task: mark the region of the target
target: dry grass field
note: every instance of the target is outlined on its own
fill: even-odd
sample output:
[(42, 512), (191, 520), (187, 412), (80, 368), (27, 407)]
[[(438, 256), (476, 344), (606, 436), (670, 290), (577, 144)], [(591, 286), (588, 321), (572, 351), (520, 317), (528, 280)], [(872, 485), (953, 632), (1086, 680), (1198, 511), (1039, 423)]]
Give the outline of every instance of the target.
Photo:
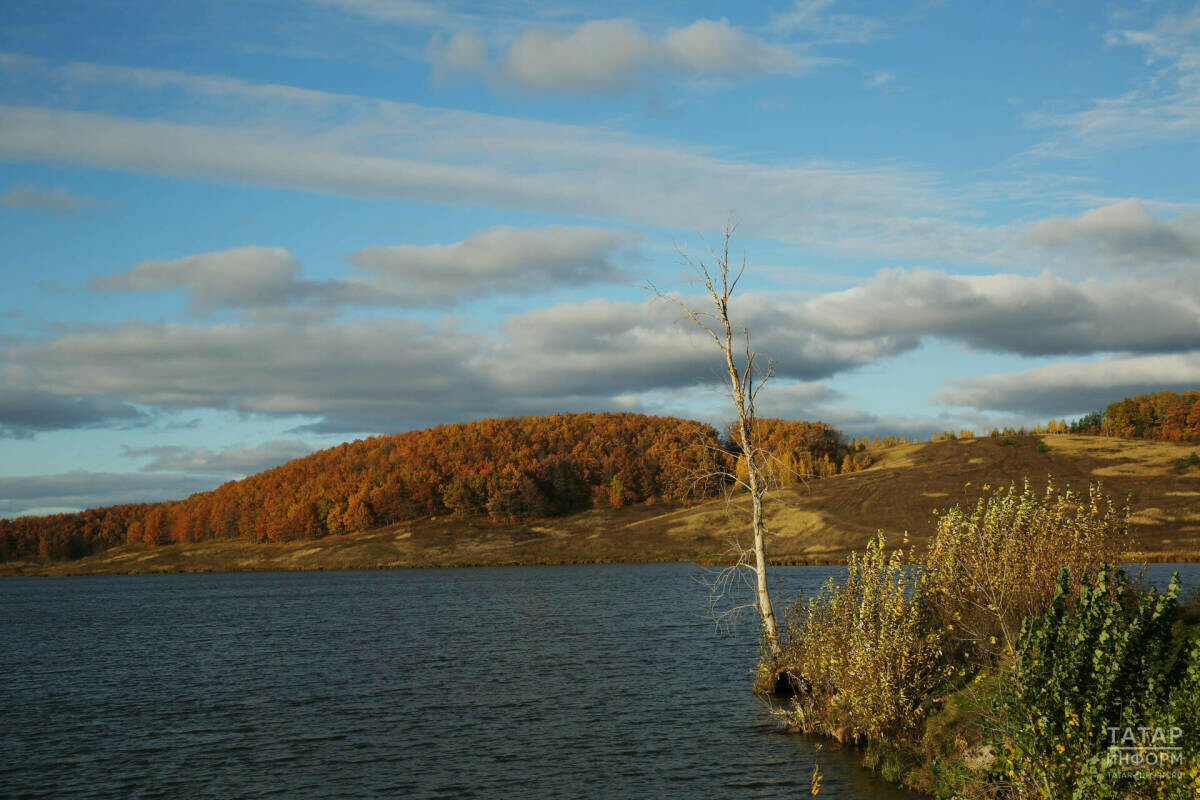
[[(1047, 479), (1085, 493), (1090, 481), (1102, 481), (1104, 490), (1123, 503), (1128, 496), (1134, 510), (1129, 561), (1190, 561), (1200, 559), (1200, 466), (1175, 467), (1176, 459), (1187, 459), (1197, 446), (1083, 436), (1044, 435), (910, 444), (872, 453), (878, 460), (869, 470), (778, 490), (770, 503), (771, 557), (777, 563), (841, 563), (850, 550), (861, 549), (876, 530), (884, 530), (897, 545), (904, 531), (919, 549), (934, 531), (933, 509), (975, 502), (983, 485), (1021, 484), (1027, 476), (1036, 488), (1044, 488)], [(690, 560), (717, 562), (727, 559), (733, 534), (741, 532), (745, 518), (739, 503), (714, 502), (684, 508), (656, 506), (595, 510), (565, 518), (508, 526), (473, 519), (435, 518), (313, 541), (273, 544), (215, 541), (150, 549), (120, 546), (98, 556), (67, 563), (38, 564), (29, 562), (0, 565), (0, 574), (80, 574), (358, 568)]]

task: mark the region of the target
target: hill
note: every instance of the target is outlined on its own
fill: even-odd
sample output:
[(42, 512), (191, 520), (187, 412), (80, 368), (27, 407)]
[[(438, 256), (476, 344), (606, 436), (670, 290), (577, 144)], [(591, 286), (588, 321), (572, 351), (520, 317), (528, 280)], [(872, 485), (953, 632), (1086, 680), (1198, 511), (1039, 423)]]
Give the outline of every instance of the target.
[[(776, 492), (767, 520), (774, 535), (770, 552), (775, 563), (839, 563), (879, 528), (892, 535), (895, 542), (905, 530), (919, 548), (934, 530), (933, 509), (974, 502), (984, 484), (1020, 483), (1027, 477), (1039, 488), (1051, 474), (1056, 485), (1086, 491), (1089, 481), (1102, 481), (1106, 492), (1120, 499), (1131, 494), (1134, 511), (1129, 561), (1188, 561), (1200, 559), (1200, 467), (1188, 462), (1195, 445), (1089, 436), (1056, 434), (1037, 436), (989, 437), (902, 445), (872, 452), (875, 462), (869, 469), (787, 487)], [(730, 537), (745, 524), (737, 505), (713, 500), (686, 508), (664, 504), (596, 508), (559, 519), (494, 524), (483, 518), (436, 517), (401, 522), (360, 533), (329, 536), (315, 541), (258, 544), (242, 541), (216, 541), (151, 548), (129, 544), (77, 561), (44, 565), (28, 561), (0, 565), (4, 574), (73, 574), (127, 572), (342, 568), (675, 560), (721, 561)]]
[[(279, 544), (320, 539), (433, 516), (486, 517), (492, 524), (509, 525), (523, 520), (555, 518), (589, 509), (644, 504), (693, 502), (717, 494), (734, 464), (713, 427), (693, 420), (626, 414), (564, 414), (485, 420), (345, 443), (181, 501), (100, 508), (72, 514), (0, 520), (0, 560), (73, 560), (121, 545), (157, 546), (223, 540)], [(798, 476), (835, 475), (846, 448), (837, 432), (822, 423), (763, 419), (759, 431)]]

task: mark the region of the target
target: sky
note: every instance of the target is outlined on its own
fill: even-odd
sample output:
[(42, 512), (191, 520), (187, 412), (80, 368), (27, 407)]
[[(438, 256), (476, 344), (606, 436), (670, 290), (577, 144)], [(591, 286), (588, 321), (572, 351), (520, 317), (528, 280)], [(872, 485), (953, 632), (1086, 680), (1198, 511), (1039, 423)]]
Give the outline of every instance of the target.
[(630, 411), (724, 421), (719, 354), (650, 284), (695, 307), (704, 301), (685, 262), (709, 262), (731, 223), (733, 259), (747, 268), (731, 309), (776, 374), (759, 399), (761, 415), (824, 420), (851, 436), (1005, 427), (1079, 416), (1136, 392), (1200, 387), (1200, 4), (1147, 2), (675, 2), (427, 2), (419, 0), (3, 1), (0, 55), (0, 517), (186, 496), (342, 441), (488, 417), (582, 411)]

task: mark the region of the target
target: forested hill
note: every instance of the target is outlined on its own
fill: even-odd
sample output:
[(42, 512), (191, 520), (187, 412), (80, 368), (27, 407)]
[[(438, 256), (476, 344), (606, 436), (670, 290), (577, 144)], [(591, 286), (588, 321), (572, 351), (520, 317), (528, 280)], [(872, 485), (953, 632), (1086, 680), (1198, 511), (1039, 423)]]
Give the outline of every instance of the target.
[[(358, 531), (418, 517), (449, 514), (490, 518), (497, 522), (562, 515), (598, 506), (701, 499), (721, 489), (720, 476), (734, 469), (714, 428), (694, 420), (625, 414), (576, 414), (484, 420), (356, 441), (331, 448), (181, 501), (108, 507), (70, 514), (0, 520), (0, 559), (75, 559), (126, 543), (156, 545), (218, 539), (283, 542)], [(817, 477), (835, 474), (848, 451), (837, 432), (822, 423), (759, 420), (762, 433), (798, 474)], [(700, 473), (717, 477), (705, 483), (694, 483)]]

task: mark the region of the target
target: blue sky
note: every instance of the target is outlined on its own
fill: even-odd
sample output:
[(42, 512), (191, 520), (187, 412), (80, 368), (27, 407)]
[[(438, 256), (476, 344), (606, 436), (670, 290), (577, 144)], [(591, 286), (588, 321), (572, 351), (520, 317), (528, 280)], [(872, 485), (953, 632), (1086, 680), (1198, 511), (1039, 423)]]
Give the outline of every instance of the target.
[(732, 216), (750, 268), (733, 312), (750, 326), (758, 350), (778, 362), (762, 413), (828, 421), (852, 436), (1027, 424), (1085, 413), (1134, 392), (1200, 386), (1200, 6), (1184, 3), (856, 3), (821, 0), (769, 3), (428, 3), (421, 0), (259, 0), (157, 3), (44, 1), (6, 4), (0, 38), (0, 475), (0, 516), (187, 495), (343, 440), (495, 415), (624, 409), (722, 420), (715, 354), (645, 283), (694, 297), (675, 247), (702, 259)]

